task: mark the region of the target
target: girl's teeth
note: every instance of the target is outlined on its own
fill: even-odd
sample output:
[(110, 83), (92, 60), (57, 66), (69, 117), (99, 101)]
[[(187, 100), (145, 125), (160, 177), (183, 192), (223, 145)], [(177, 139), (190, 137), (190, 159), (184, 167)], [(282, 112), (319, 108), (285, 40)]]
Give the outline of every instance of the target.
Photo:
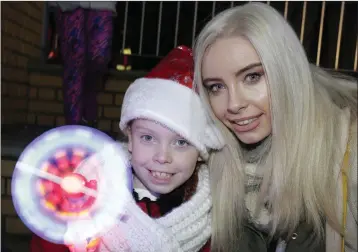
[(250, 119), (238, 122), (237, 124), (241, 126), (247, 125), (248, 124), (256, 120), (258, 118), (253, 118), (251, 119)]
[(173, 175), (172, 174), (161, 172), (151, 171), (153, 172), (151, 172), (154, 177), (161, 178), (169, 178)]

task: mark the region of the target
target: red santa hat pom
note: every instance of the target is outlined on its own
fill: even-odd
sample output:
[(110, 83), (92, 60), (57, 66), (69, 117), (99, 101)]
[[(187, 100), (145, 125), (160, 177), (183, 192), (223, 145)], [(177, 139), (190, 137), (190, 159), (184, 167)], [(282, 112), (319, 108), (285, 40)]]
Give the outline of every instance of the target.
[[(138, 79), (132, 83), (126, 92), (122, 105), (121, 118), (119, 126), (122, 131), (126, 134), (128, 123), (134, 119), (147, 119), (159, 122), (183, 137), (196, 147), (201, 152), (201, 156), (205, 161), (208, 157), (208, 149), (221, 149), (224, 145), (223, 138), (213, 124), (209, 122), (209, 118), (202, 104), (198, 95), (192, 90), (193, 82), (193, 57), (191, 49), (184, 46), (179, 46), (171, 51), (166, 57), (162, 59), (159, 63), (146, 77)], [(215, 134), (215, 136), (208, 136), (208, 134)]]

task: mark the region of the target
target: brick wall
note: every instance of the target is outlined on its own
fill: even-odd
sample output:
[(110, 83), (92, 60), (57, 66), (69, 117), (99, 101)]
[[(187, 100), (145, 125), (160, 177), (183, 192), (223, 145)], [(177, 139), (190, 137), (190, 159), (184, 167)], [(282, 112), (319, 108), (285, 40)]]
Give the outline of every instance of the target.
[[(62, 78), (59, 76), (51, 75), (47, 75), (43, 73), (31, 73), (29, 79), (30, 87), (29, 85), (28, 123), (43, 126), (59, 126), (64, 125), (63, 106), (62, 83)], [(122, 80), (114, 77), (110, 77), (105, 84), (104, 90), (100, 91), (97, 96), (98, 106), (98, 129), (105, 131), (118, 132), (119, 128), (118, 123), (119, 123), (122, 101), (126, 90), (131, 82), (130, 80)]]
[(1, 47), (1, 69), (2, 73), (1, 78), (2, 118), (2, 123), (10, 124), (13, 123), (27, 123), (27, 116), (29, 84), (29, 75), (27, 69), (27, 64), (31, 59), (40, 57), (40, 47), (42, 24), (42, 18), (43, 2), (1, 2), (1, 36), (2, 40)]
[(31, 233), (29, 229), (22, 223), (21, 219), (19, 219), (13, 205), (11, 195), (11, 178), (12, 174), (16, 161), (10, 160), (3, 160), (2, 158), (1, 163), (1, 208), (2, 222), (3, 220), (2, 227), (6, 234), (19, 235), (26, 235)]

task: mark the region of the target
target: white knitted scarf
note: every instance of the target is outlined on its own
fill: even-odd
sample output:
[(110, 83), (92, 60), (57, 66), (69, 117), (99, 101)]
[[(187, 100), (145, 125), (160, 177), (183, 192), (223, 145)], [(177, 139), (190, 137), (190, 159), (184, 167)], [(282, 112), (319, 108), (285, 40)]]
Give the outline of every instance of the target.
[[(118, 224), (115, 228), (104, 235), (103, 244), (100, 249), (101, 252), (110, 252), (129, 251), (134, 252), (153, 251), (158, 252), (162, 251), (169, 252), (175, 252), (179, 251), (192, 252), (199, 251), (206, 243), (211, 235), (211, 214), (212, 202), (210, 193), (209, 176), (209, 172), (206, 165), (200, 165), (198, 173), (198, 182), (196, 191), (189, 200), (162, 217), (154, 219), (145, 214), (141, 209), (137, 209), (142, 213), (135, 212), (130, 214), (135, 218), (134, 224), (129, 227)], [(149, 241), (145, 236), (146, 232), (149, 236), (155, 234), (157, 239)], [(163, 246), (160, 251), (157, 249), (159, 243)], [(127, 242), (127, 246), (123, 245)]]
[(261, 230), (265, 230), (267, 231), (270, 220), (270, 214), (267, 209), (263, 206), (257, 213), (256, 209), (256, 205), (258, 200), (260, 187), (262, 180), (262, 175), (257, 173), (256, 172), (256, 164), (246, 164), (245, 170), (246, 174), (246, 189), (245, 204), (247, 209), (249, 213), (250, 221), (254, 224)]
[(212, 202), (210, 193), (209, 176), (209, 172), (206, 165), (202, 165), (199, 169), (198, 175), (199, 179), (196, 191), (190, 199), (161, 218), (156, 219), (156, 222), (170, 230), (174, 235), (179, 243), (183, 251), (192, 251), (190, 252), (198, 251), (202, 248), (211, 236), (211, 214)]

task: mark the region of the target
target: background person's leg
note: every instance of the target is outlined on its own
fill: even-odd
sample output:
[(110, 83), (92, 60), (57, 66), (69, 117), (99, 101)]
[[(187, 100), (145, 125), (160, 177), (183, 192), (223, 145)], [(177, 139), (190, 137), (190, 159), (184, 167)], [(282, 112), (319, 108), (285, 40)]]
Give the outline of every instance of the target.
[(60, 38), (60, 44), (64, 70), (63, 73), (63, 87), (64, 107), (64, 111), (66, 124), (80, 124), (83, 112), (83, 89), (86, 71), (87, 71), (85, 63), (86, 47), (86, 41), (84, 29), (85, 21), (85, 10), (79, 8), (70, 12), (58, 12), (57, 21), (57, 25)]
[(92, 122), (96, 120), (97, 116), (97, 88), (102, 80), (108, 69), (108, 65), (111, 58), (112, 41), (113, 33), (113, 12), (105, 10), (88, 10), (88, 17), (86, 21), (86, 30), (88, 42), (88, 51), (87, 62), (88, 72), (84, 89), (84, 119), (87, 121)]

